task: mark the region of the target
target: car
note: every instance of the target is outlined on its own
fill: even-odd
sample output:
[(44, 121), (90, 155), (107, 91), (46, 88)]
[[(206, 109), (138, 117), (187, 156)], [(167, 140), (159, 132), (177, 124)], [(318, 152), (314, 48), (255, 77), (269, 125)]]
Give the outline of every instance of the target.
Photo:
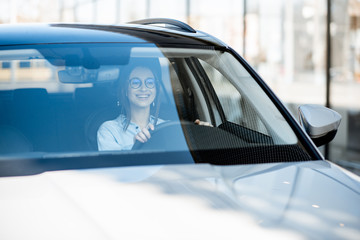
[(0, 239), (265, 239), (360, 239), (360, 177), (325, 159), (317, 147), (333, 140), (342, 117), (331, 109), (312, 104), (300, 106), (298, 121), (254, 69), (232, 48), (218, 39), (177, 20), (160, 18), (140, 20), (120, 25), (66, 24), (0, 24), (0, 214)]

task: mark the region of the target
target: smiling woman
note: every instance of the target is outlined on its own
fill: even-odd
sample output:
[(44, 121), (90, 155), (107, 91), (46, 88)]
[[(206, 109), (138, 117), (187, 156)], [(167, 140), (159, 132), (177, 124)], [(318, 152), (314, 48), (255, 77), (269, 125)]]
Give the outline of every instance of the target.
[(159, 109), (160, 105), (158, 92), (161, 73), (159, 63), (157, 59), (134, 59), (124, 68), (119, 87), (119, 104), (123, 106), (123, 111), (116, 119), (103, 123), (100, 127), (97, 134), (98, 140), (98, 150), (131, 150), (136, 140), (145, 143), (152, 137), (150, 131), (155, 129), (156, 125), (165, 121), (158, 119)]

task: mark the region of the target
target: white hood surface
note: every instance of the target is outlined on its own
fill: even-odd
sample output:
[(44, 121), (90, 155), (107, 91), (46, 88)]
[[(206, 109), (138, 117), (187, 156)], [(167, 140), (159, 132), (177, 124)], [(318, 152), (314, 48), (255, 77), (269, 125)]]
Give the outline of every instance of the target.
[(326, 161), (314, 161), (312, 162), (262, 164), (234, 166), (214, 166), (206, 164), (130, 167), (50, 172), (29, 176), (0, 178), (0, 240), (11, 239), (129, 239), (360, 239), (360, 178)]

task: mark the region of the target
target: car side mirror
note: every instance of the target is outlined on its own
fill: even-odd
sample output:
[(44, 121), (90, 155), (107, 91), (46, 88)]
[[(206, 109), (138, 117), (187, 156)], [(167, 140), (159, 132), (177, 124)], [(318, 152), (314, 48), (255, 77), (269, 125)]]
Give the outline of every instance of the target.
[(328, 143), (333, 140), (336, 134), (342, 118), (340, 114), (333, 110), (320, 105), (306, 104), (307, 105), (302, 105), (298, 108), (299, 112), (299, 119), (300, 123), (305, 130), (313, 141), (316, 146), (321, 146)]

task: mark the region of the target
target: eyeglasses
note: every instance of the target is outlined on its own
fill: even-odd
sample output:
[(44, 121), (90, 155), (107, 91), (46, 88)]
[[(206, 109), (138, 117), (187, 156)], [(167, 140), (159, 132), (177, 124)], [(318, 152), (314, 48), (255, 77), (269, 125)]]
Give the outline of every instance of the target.
[[(138, 89), (142, 86), (143, 82), (138, 78), (133, 78), (129, 80), (129, 84), (132, 89)], [(153, 89), (155, 87), (156, 83), (154, 78), (147, 78), (144, 82), (146, 87), (149, 89)]]

